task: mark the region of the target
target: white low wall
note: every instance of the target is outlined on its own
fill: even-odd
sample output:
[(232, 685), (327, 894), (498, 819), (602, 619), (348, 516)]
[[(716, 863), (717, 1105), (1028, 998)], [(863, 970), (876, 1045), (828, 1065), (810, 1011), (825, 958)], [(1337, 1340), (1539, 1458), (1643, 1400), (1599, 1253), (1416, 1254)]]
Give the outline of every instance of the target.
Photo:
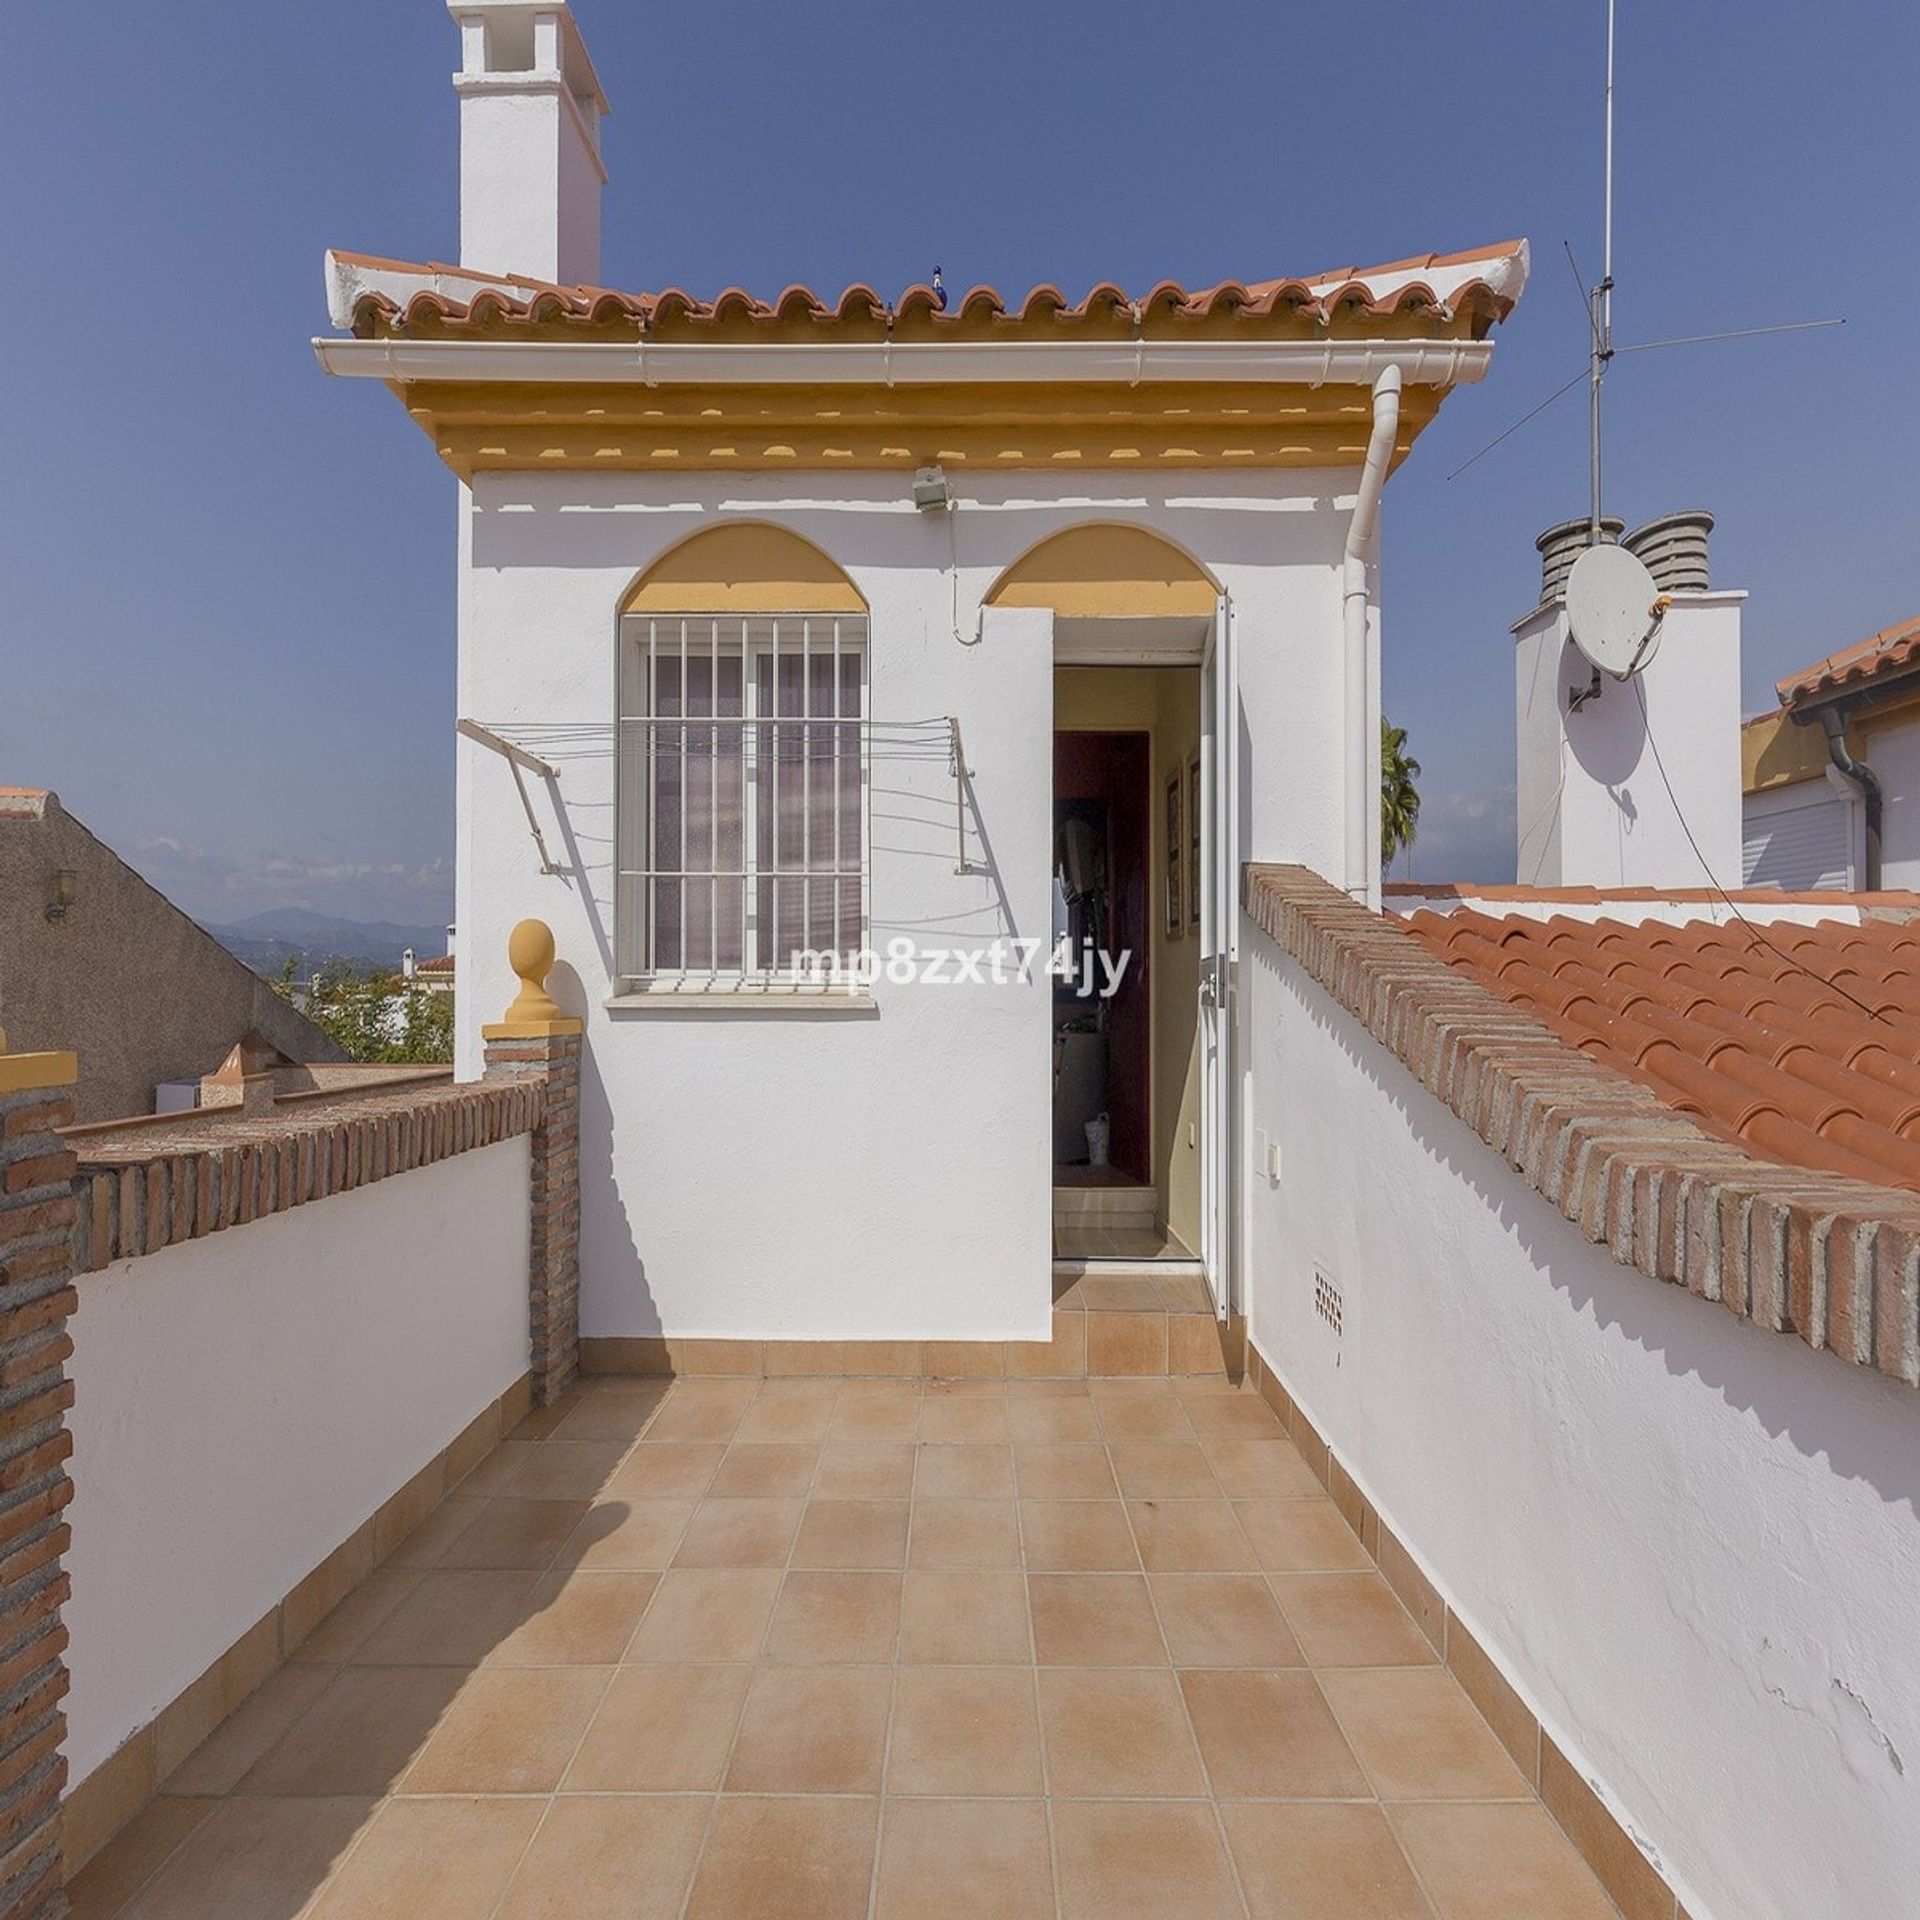
[[(1248, 931), (1245, 1003), (1256, 1167), (1269, 1135), (1281, 1145), (1281, 1179), (1256, 1178), (1246, 1207), (1252, 1338), (1356, 1480), (1567, 1754), (1647, 1848), (1696, 1920), (1855, 1920), (1911, 1912), (1920, 1878), (1920, 1396), (1883, 1376), (1817, 1353), (1621, 1267), (1582, 1237), (1268, 939)], [(1337, 1338), (1313, 1310), (1316, 1264), (1343, 1292), (1343, 1329)]]
[(81, 1780), (170, 1702), (528, 1368), (528, 1242), (530, 1142), (524, 1135), (80, 1278), (73, 1320), (73, 1478), (67, 1756), (72, 1780)]

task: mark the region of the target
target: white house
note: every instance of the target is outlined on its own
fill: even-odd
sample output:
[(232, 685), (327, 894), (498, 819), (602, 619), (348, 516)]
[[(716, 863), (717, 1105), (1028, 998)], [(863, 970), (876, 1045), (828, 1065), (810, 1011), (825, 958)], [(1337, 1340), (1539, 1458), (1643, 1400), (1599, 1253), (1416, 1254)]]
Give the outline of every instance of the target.
[[(458, 917), (466, 953), (457, 1066), (478, 1071), (480, 1019), (507, 995), (506, 931), (527, 915), (554, 928), (561, 1004), (586, 1018), (581, 1320), (589, 1338), (993, 1339), (1045, 1337), (1053, 1295), (1055, 1186), (1065, 1252), (1196, 1259), (1231, 1311), (1239, 870), (1246, 859), (1300, 862), (1377, 901), (1378, 610), (1374, 561), (1382, 484), (1454, 385), (1481, 379), (1528, 270), (1524, 242), (1300, 278), (1064, 293), (819, 290), (618, 293), (597, 287), (603, 93), (568, 6), (460, 0), (461, 256), (458, 267), (330, 254), (328, 371), (388, 382), (460, 479)], [(1113, 994), (1080, 997), (1047, 976), (1055, 919), (1126, 967)], [(1111, 1165), (1089, 1168), (1086, 1121), (1106, 1114)], [(796, 955), (872, 956), (829, 976)]]

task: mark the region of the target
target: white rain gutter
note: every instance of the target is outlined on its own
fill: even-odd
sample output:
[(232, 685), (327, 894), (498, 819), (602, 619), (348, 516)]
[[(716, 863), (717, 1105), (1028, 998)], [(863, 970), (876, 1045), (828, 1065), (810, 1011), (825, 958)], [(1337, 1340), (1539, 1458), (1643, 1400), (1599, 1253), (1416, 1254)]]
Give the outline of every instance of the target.
[(1489, 367), (1494, 345), (1489, 341), (1190, 341), (1125, 339), (1093, 343), (1013, 340), (985, 343), (930, 342), (698, 343), (357, 339), (321, 337), (312, 343), (321, 367), (331, 375), (396, 382), (545, 382), (595, 384), (777, 385), (792, 382), (897, 386), (983, 382), (1239, 382), (1306, 386), (1366, 384), (1376, 389), (1390, 372), (1396, 396), (1402, 383), (1441, 387), (1481, 381)]
[(1346, 742), (1345, 887), (1350, 896), (1365, 905), (1377, 904), (1378, 871), (1371, 855), (1374, 839), (1372, 824), (1378, 813), (1377, 724), (1371, 713), (1368, 570), (1376, 542), (1380, 500), (1398, 432), (1403, 374), (1399, 365), (1388, 364), (1374, 379), (1372, 427), (1345, 544), (1343, 575), (1344, 730)]

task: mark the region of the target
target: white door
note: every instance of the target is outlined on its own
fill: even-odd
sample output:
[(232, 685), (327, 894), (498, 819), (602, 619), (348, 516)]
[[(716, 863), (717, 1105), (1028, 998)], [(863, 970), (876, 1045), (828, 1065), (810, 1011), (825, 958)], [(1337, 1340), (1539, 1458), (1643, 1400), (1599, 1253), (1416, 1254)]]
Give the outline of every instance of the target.
[(1234, 972), (1238, 941), (1238, 678), (1229, 606), (1222, 596), (1203, 654), (1201, 697), (1201, 927), (1200, 999), (1201, 1261), (1220, 1316), (1225, 1319), (1234, 1308), (1232, 1223), (1235, 1209), (1232, 1048)]

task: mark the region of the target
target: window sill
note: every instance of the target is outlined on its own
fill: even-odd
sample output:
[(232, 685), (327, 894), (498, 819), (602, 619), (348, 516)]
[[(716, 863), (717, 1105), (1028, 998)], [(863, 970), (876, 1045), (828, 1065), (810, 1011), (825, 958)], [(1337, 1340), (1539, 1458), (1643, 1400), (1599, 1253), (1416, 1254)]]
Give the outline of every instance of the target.
[(649, 1014), (776, 1016), (782, 1014), (873, 1016), (879, 1008), (871, 992), (773, 986), (769, 987), (645, 988), (616, 992), (602, 1002), (606, 1011), (616, 1014)]

